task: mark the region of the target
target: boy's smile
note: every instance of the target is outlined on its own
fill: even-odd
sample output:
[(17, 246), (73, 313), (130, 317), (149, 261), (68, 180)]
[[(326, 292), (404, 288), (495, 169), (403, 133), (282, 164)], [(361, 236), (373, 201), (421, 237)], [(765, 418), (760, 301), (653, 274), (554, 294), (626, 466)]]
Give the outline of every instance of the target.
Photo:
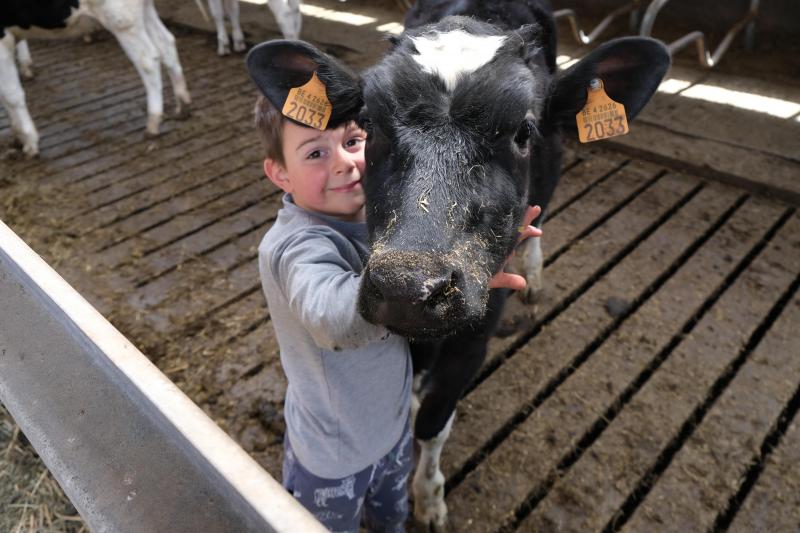
[(345, 185), (337, 187), (330, 188), (331, 191), (340, 192), (352, 192), (356, 190), (361, 188), (361, 179), (357, 179)]
[(320, 131), (285, 121), (283, 127), (283, 153), (285, 165), (268, 158), (264, 163), (265, 174), (278, 186), (293, 197), (295, 204), (309, 211), (316, 212), (348, 221), (363, 221), (365, 198), (361, 182), (365, 170), (364, 149), (367, 134), (352, 123), (328, 130)]

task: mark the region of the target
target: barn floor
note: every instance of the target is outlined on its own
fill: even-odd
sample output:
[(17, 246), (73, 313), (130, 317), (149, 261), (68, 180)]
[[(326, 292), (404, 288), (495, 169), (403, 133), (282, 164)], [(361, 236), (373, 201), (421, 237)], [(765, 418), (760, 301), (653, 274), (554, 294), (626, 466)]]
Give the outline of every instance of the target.
[[(534, 307), (512, 300), (502, 334), (491, 341), (488, 363), (459, 406), (457, 421), (443, 458), (451, 520), (455, 531), (701, 531), (800, 531), (800, 325), (800, 216), (792, 205), (597, 145), (567, 145), (563, 176), (544, 228), (546, 292)], [(105, 315), (273, 475), (280, 476), (284, 379), (257, 272), (255, 247), (276, 216), (281, 196), (260, 174), (260, 150), (249, 116), (255, 93), (243, 70), (241, 56), (217, 58), (212, 35), (174, 28), (194, 104), (190, 120), (166, 120), (160, 138), (144, 137), (144, 88), (112, 37), (101, 33), (90, 46), (79, 41), (31, 43), (38, 77), (25, 83), (29, 105), (42, 137), (39, 160), (0, 160), (0, 217)], [(15, 458), (31, 453), (5, 423), (0, 440), (0, 529), (28, 528), (27, 518), (44, 499), (36, 493), (47, 473), (25, 473), (37, 485), (14, 489)], [(328, 45), (326, 50), (361, 67), (370, 59), (348, 47)], [(67, 503), (60, 502), (60, 517), (50, 517), (56, 529), (78, 529)], [(0, 110), (0, 142), (11, 142), (7, 116)]]

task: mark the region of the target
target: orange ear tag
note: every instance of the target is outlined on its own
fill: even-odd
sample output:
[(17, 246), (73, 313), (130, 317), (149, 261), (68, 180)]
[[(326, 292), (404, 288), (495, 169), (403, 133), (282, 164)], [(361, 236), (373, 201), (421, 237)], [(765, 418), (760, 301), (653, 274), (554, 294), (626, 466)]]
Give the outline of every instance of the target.
[(305, 84), (290, 90), (282, 110), (283, 115), (307, 126), (321, 130), (325, 130), (332, 113), (332, 106), (327, 97), (326, 88), (322, 81), (318, 78), (315, 71), (311, 79)]
[(605, 92), (602, 80), (595, 78), (591, 82), (587, 92), (587, 99), (585, 107), (576, 115), (576, 119), (580, 142), (585, 143), (627, 134), (629, 129), (624, 106), (620, 103), (613, 101)]

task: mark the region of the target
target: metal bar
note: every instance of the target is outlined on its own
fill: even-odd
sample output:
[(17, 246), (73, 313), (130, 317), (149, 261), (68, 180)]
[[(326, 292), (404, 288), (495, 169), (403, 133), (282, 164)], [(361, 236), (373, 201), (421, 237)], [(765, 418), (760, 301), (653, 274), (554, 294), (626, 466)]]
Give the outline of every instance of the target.
[(267, 531), (325, 531), (321, 525), (124, 337), (3, 223), (0, 221), (0, 398), (92, 531), (136, 532), (147, 531), (194, 532)]
[(553, 15), (555, 19), (564, 18), (568, 18), (574, 38), (580, 43), (585, 45), (590, 44), (596, 40), (603, 31), (617, 18), (625, 14), (630, 13), (631, 23), (636, 20), (641, 3), (641, 0), (632, 0), (628, 3), (615, 10), (607, 16), (587, 35), (580, 26), (574, 9), (563, 9), (555, 11)]
[[(693, 31), (669, 44), (668, 48), (671, 55), (694, 42), (696, 46), (699, 60), (704, 67), (709, 68), (716, 66), (729, 47), (736, 35), (747, 25), (745, 44), (748, 49), (752, 49), (753, 45), (755, 26), (755, 19), (757, 18), (760, 0), (751, 0), (748, 12), (732, 26), (712, 54), (706, 45), (704, 33), (699, 31)], [(655, 19), (660, 11), (669, 0), (653, 0), (643, 17), (640, 35), (645, 36), (651, 36)]]

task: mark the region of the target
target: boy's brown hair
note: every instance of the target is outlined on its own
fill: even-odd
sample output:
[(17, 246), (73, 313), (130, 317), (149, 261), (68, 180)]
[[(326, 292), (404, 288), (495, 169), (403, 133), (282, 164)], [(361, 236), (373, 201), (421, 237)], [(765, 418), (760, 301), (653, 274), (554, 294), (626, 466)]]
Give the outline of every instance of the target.
[(259, 95), (257, 98), (254, 110), (254, 123), (264, 146), (266, 158), (274, 160), (284, 167), (285, 163), (283, 153), (283, 141), (282, 128), (285, 120), (281, 112), (274, 107), (265, 96)]

